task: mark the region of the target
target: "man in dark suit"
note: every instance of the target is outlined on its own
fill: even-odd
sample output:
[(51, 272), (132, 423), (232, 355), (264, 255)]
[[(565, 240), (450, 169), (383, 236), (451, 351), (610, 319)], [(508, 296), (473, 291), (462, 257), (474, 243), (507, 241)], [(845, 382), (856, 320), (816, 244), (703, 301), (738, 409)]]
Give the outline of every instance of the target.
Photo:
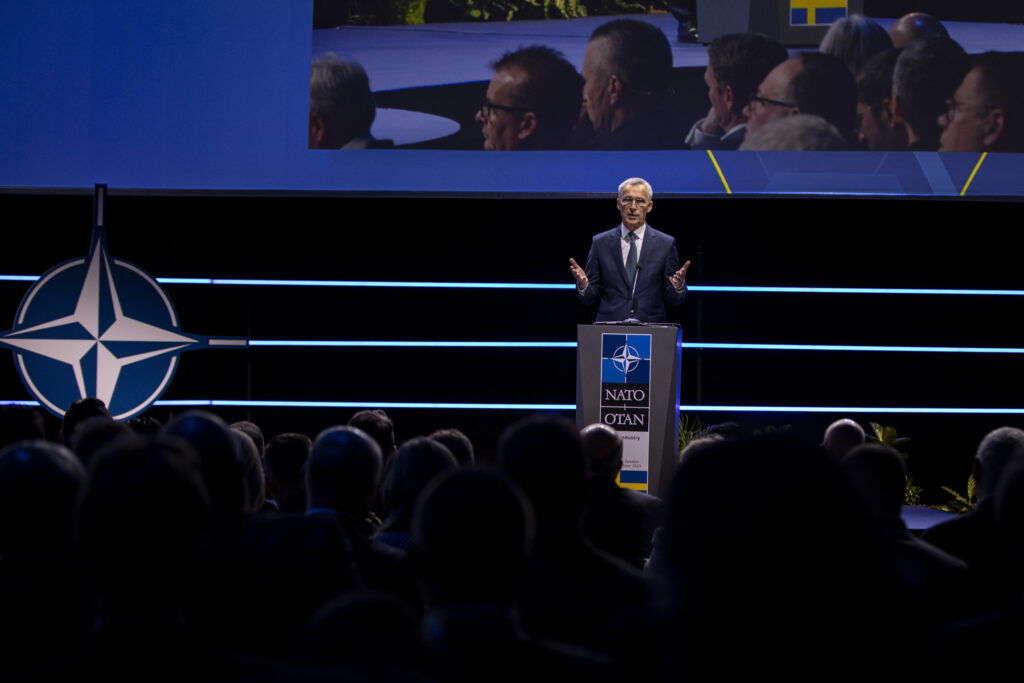
[(648, 322), (667, 322), (665, 304), (679, 306), (686, 294), (685, 274), (691, 262), (680, 267), (674, 238), (656, 230), (646, 224), (646, 217), (653, 205), (651, 185), (641, 178), (629, 178), (619, 185), (617, 203), (622, 219), (620, 226), (594, 236), (585, 270), (570, 257), (570, 268), (577, 285), (577, 297), (586, 305), (598, 304), (597, 321), (615, 321), (633, 318)]

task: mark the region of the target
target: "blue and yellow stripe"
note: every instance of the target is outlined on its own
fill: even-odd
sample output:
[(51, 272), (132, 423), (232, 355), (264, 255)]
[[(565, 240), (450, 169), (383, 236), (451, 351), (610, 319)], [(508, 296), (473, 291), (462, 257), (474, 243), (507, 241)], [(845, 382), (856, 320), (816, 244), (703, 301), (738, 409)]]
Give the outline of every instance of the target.
[(848, 9), (846, 0), (790, 0), (790, 24), (794, 26), (827, 25), (847, 16)]

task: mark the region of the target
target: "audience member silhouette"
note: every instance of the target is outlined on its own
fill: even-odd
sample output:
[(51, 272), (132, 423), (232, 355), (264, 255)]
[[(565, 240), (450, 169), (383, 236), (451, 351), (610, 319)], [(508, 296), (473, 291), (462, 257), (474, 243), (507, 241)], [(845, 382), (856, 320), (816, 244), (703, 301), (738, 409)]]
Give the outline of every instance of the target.
[(264, 451), (264, 460), (266, 468), (266, 487), (268, 497), (274, 500), (281, 512), (304, 512), (306, 508), (306, 496), (303, 469), (307, 460), (312, 442), (305, 434), (285, 433), (273, 437), (266, 445)]
[(620, 558), (641, 569), (650, 554), (654, 530), (663, 523), (664, 515), (664, 503), (657, 497), (619, 486), (616, 480), (622, 467), (622, 439), (612, 428), (602, 424), (593, 424), (581, 430), (581, 442), (586, 461), (590, 490), (590, 494), (583, 520), (584, 535), (599, 549)]
[(377, 140), (371, 134), (370, 129), (376, 115), (376, 108), (365, 70), (356, 62), (342, 59), (331, 52), (312, 61), (311, 69), (308, 144), (309, 149), (361, 149), (393, 147), (393, 142), (389, 140)]
[(0, 448), (25, 440), (42, 440), (46, 438), (45, 427), (42, 414), (39, 409), (31, 406), (9, 405), (0, 405)]
[(931, 15), (920, 12), (912, 12), (902, 17), (891, 25), (888, 31), (894, 47), (903, 48), (923, 37), (949, 38), (949, 34), (941, 22)]
[(865, 433), (862, 427), (852, 419), (842, 418), (831, 423), (825, 432), (821, 446), (824, 451), (838, 462), (852, 449), (865, 443)]
[(462, 431), (452, 428), (436, 430), (428, 437), (446, 446), (459, 463), (461, 467), (469, 467), (473, 466), (475, 459), (474, 447), (470, 439)]
[(413, 509), (417, 497), (432, 479), (447, 471), (458, 469), (459, 465), (449, 450), (440, 443), (424, 437), (416, 437), (405, 442), (396, 452), (382, 484), (380, 493), (386, 514), (381, 530), (374, 538), (380, 542), (402, 550), (408, 550), (412, 540), (411, 531)]
[(86, 397), (73, 402), (65, 412), (59, 436), (60, 442), (74, 450), (74, 432), (78, 424), (90, 418), (99, 417), (104, 417), (108, 419), (113, 419), (104, 402), (97, 398)]
[(582, 535), (581, 524), (587, 496), (586, 468), (580, 437), (574, 425), (560, 418), (545, 416), (535, 416), (516, 423), (506, 430), (499, 442), (498, 452), (502, 470), (522, 488), (533, 506), (537, 521), (537, 534), (535, 552), (520, 595), (520, 606), (524, 625), (531, 635), (571, 643), (599, 651), (604, 650), (610, 624), (621, 612), (642, 605), (648, 597), (648, 588), (639, 572), (627, 563), (598, 550)]

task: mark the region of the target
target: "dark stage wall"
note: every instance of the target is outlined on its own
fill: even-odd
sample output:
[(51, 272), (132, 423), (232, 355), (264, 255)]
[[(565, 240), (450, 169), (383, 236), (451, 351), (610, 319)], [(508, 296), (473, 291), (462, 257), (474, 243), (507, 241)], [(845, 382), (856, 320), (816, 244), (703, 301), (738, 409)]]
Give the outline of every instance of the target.
[[(110, 252), (161, 277), (185, 277), (569, 283), (568, 257), (585, 260), (592, 235), (619, 222), (613, 198), (587, 199), (127, 196), (109, 195), (107, 221)], [(1022, 289), (1018, 254), (1006, 236), (1005, 202), (761, 198), (757, 199), (657, 199), (649, 223), (676, 236), (681, 257), (693, 260), (690, 284), (715, 285)], [(574, 349), (252, 348), (185, 353), (165, 399), (209, 399), (570, 403), (574, 402)], [(593, 319), (568, 290), (525, 291), (169, 285), (185, 331), (203, 335), (246, 336), (251, 339), (575, 341), (575, 324)], [(683, 404), (726, 405), (1019, 407), (1022, 355), (715, 350), (684, 350)], [(1019, 347), (1019, 297), (692, 293), (675, 319), (684, 327), (684, 341), (765, 343)], [(22, 217), (7, 232), (0, 265), (2, 274), (39, 274), (62, 261), (86, 254), (91, 226), (91, 195), (0, 195), (5, 215)], [(853, 416), (892, 425), (914, 440), (907, 447), (916, 479), (963, 486), (975, 442), (990, 428), (1018, 421), (1011, 416), (920, 416), (878, 414)], [(485, 453), (493, 449), (497, 436), (521, 411), (393, 410), (402, 438), (445, 426), (458, 426), (476, 438)], [(353, 411), (290, 408), (218, 409), (229, 421), (251, 416), (271, 434), (293, 430), (310, 433), (347, 419)], [(735, 418), (752, 427), (790, 424), (795, 432), (813, 440), (837, 414), (702, 413), (704, 424)], [(11, 361), (0, 363), (0, 400), (28, 398)], [(11, 322), (28, 283), (1, 282), (0, 315)], [(171, 409), (153, 408), (164, 419)]]

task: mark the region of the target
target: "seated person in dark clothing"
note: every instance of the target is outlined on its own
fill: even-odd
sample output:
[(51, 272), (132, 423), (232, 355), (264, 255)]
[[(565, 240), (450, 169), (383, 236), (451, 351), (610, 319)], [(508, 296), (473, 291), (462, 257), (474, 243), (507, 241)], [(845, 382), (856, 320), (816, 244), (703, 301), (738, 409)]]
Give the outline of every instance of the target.
[(736, 150), (743, 141), (747, 119), (745, 108), (760, 83), (774, 67), (788, 58), (787, 50), (778, 42), (758, 34), (740, 33), (719, 36), (708, 45), (708, 62), (704, 77), (709, 89), (708, 97), (711, 105), (708, 115), (695, 123), (685, 141), (694, 149)]
[(521, 590), (519, 603), (524, 625), (529, 633), (601, 651), (607, 645), (608, 626), (623, 611), (637, 607), (646, 601), (649, 588), (639, 572), (627, 563), (597, 549), (582, 535), (581, 522), (586, 499), (586, 467), (578, 431), (572, 423), (556, 417), (536, 416), (517, 423), (508, 429), (499, 441), (498, 453), (502, 469), (523, 489), (533, 506), (538, 521), (535, 552)]
[(590, 495), (583, 521), (584, 534), (600, 549), (629, 562), (639, 569), (643, 568), (645, 559), (649, 557), (654, 530), (663, 523), (664, 503), (657, 497), (619, 486), (615, 480), (622, 467), (622, 440), (612, 428), (602, 424), (593, 424), (581, 431), (582, 445), (586, 460), (590, 486)]
[(906, 132), (909, 151), (937, 151), (940, 145), (941, 127), (938, 119), (947, 111), (947, 100), (951, 98), (969, 70), (968, 56), (960, 45), (947, 38), (921, 38), (903, 49), (896, 62), (893, 77), (892, 108), (894, 125), (902, 126)]
[(592, 33), (583, 61), (583, 106), (592, 124), (596, 140), (595, 148), (603, 150), (640, 150), (685, 148), (681, 132), (666, 111), (666, 98), (671, 88), (672, 72), (672, 51), (667, 39), (661, 30), (649, 23), (626, 19), (619, 19), (602, 25)]
[(369, 133), (376, 114), (376, 109), (368, 78), (363, 68), (355, 62), (341, 59), (332, 52), (311, 62), (311, 76), (309, 121), (309, 149), (364, 149), (394, 147), (392, 140), (377, 140)]

